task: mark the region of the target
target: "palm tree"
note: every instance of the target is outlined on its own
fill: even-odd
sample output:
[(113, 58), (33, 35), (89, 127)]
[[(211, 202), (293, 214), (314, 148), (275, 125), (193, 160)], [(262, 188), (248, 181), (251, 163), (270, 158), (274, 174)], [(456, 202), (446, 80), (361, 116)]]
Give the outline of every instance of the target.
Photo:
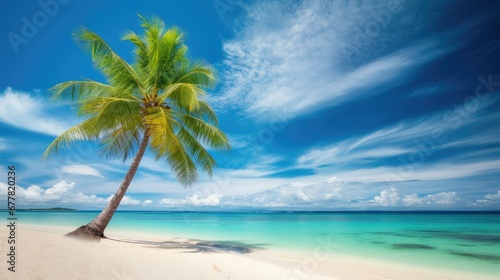
[(122, 38), (135, 44), (134, 62), (132, 66), (115, 53), (103, 39), (83, 26), (74, 34), (76, 42), (86, 51), (90, 52), (96, 68), (105, 76), (107, 84), (92, 80), (69, 81), (58, 84), (50, 89), (55, 100), (68, 101), (76, 105), (78, 116), (86, 117), (84, 121), (62, 133), (48, 147), (43, 157), (47, 158), (76, 141), (99, 141), (103, 156), (107, 158), (121, 157), (125, 161), (133, 156), (131, 165), (120, 186), (103, 211), (91, 222), (68, 234), (72, 236), (94, 238), (104, 237), (104, 231), (114, 214), (129, 186), (147, 149), (155, 155), (157, 160), (165, 159), (179, 182), (185, 187), (192, 185), (198, 177), (197, 166), (210, 175), (216, 163), (204, 147), (209, 147), (220, 150), (230, 150), (230, 145), (227, 137), (218, 127), (217, 116), (207, 101), (206, 89), (215, 85), (214, 69), (201, 59), (189, 59), (187, 55), (188, 48), (184, 43), (184, 33), (177, 27), (166, 29), (164, 22), (157, 17), (145, 18), (139, 15), (145, 32), (141, 37), (132, 31), (126, 31)]

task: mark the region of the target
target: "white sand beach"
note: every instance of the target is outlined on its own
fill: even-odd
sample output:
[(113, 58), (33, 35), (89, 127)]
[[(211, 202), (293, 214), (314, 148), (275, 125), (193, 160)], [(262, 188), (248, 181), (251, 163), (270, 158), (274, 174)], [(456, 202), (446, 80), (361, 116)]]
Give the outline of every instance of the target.
[[(8, 244), (4, 241), (0, 246), (3, 258), (0, 264), (0, 279), (124, 279), (271, 279), (276, 280), (319, 279), (352, 279), (359, 280), (402, 279), (408, 280), (433, 279), (495, 279), (491, 276), (472, 274), (454, 271), (432, 270), (416, 267), (401, 266), (400, 264), (333, 254), (313, 254), (309, 257), (292, 259), (286, 252), (279, 252), (266, 249), (249, 252), (242, 252), (240, 247), (224, 244), (215, 244), (199, 241), (160, 238), (144, 233), (107, 231), (108, 239), (104, 239), (99, 242), (85, 242), (62, 236), (71, 229), (60, 227), (51, 227), (31, 225), (22, 225), (16, 231), (16, 263), (15, 272), (8, 271), (8, 266), (6, 253)], [(1, 230), (0, 240), (7, 240), (7, 230)]]

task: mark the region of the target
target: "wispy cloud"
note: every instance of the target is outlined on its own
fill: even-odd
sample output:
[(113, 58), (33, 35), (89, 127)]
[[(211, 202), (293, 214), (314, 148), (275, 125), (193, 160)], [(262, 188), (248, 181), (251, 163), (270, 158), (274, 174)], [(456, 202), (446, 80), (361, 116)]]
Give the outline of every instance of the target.
[(4, 138), (0, 138), (0, 150), (6, 150), (8, 147), (7, 142)]
[[(275, 3), (259, 2), (247, 8), (248, 13), (244, 26), (235, 39), (225, 42), (223, 46), (226, 57), (224, 61), (224, 87), (222, 96), (215, 100), (220, 106), (238, 106), (257, 118), (278, 112), (287, 116), (296, 116), (351, 100), (379, 93), (381, 89), (386, 89), (398, 85), (399, 80), (414, 71), (416, 67), (447, 53), (457, 47), (452, 44), (443, 45), (440, 38), (424, 38), (405, 45), (395, 50), (372, 53), (359, 63), (346, 63), (346, 53), (338, 46), (343, 44), (355, 48), (355, 39), (352, 35), (355, 28), (364, 28), (373, 15), (387, 10), (388, 2), (373, 3), (369, 2), (358, 3), (335, 1), (305, 1), (285, 9)], [(403, 4), (398, 13), (394, 13), (391, 18), (391, 32), (379, 32), (373, 41), (401, 40), (407, 30), (398, 28), (404, 25), (403, 19), (414, 14), (408, 7), (405, 11)], [(414, 28), (407, 23), (406, 28)]]
[(49, 104), (45, 98), (35, 97), (27, 92), (18, 91), (8, 87), (0, 95), (0, 121), (8, 125), (21, 129), (49, 135), (58, 135), (67, 129), (71, 126), (70, 122), (62, 118), (55, 118), (53, 113), (49, 111), (56, 107), (52, 104)]
[(442, 86), (427, 86), (415, 90), (409, 95), (410, 97), (417, 96), (424, 96), (431, 95), (442, 92), (445, 88)]
[(80, 175), (85, 175), (99, 177), (105, 177), (97, 170), (89, 166), (83, 165), (65, 165), (60, 168), (60, 172), (63, 173), (73, 174)]
[[(160, 160), (156, 160), (156, 159), (150, 156), (146, 156), (141, 160), (140, 169), (144, 168), (150, 170), (150, 171), (154, 171), (166, 174), (170, 174), (168, 164), (164, 161)], [(126, 163), (128, 164), (132, 162), (129, 159)]]
[[(488, 153), (469, 149), (486, 145), (498, 144), (500, 135), (499, 131), (487, 125), (500, 117), (497, 112), (491, 110), (491, 105), (498, 103), (498, 98), (492, 97), (481, 101), (476, 100), (475, 106), (456, 106), (452, 109), (412, 119), (405, 120), (393, 125), (382, 128), (362, 136), (357, 136), (325, 146), (312, 148), (297, 159), (297, 167), (324, 170), (336, 169), (337, 175), (348, 180), (387, 180), (387, 177), (394, 177), (393, 180), (430, 180), (465, 177), (495, 170), (499, 160), (490, 156), (492, 152), (498, 152), (498, 149), (491, 148)], [(432, 158), (441, 150), (454, 151), (461, 151), (455, 156), (450, 155), (445, 159)], [(479, 132), (469, 136), (460, 136), (461, 132), (474, 129)], [(411, 174), (400, 170), (412, 168)]]
[(347, 179), (345, 180), (362, 181), (389, 182), (395, 181), (418, 180), (427, 181), (451, 179), (458, 179), (487, 173), (500, 172), (500, 160), (480, 160), (472, 163), (460, 162), (454, 162), (444, 161), (420, 166), (404, 165), (393, 167), (369, 167), (350, 170), (342, 170), (334, 173), (335, 175)]

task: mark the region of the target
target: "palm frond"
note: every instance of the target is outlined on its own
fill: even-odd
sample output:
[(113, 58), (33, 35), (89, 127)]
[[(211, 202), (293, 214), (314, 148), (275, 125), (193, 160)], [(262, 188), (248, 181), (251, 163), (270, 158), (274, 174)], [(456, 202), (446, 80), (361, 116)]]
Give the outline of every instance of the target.
[(184, 114), (180, 113), (183, 125), (196, 139), (200, 139), (204, 143), (210, 147), (221, 150), (230, 150), (230, 144), (229, 140), (225, 134), (218, 128), (206, 122), (201, 119), (194, 116), (188, 114)]
[(90, 53), (95, 67), (107, 78), (107, 83), (101, 83), (93, 80), (69, 81), (55, 85), (50, 90), (54, 99), (60, 101), (68, 101), (76, 105), (78, 115), (86, 118), (83, 122), (62, 133), (50, 144), (42, 157), (47, 158), (77, 141), (99, 141), (102, 155), (107, 158), (121, 157), (125, 160), (131, 157), (142, 143), (142, 139), (148, 139), (148, 145), (157, 158), (166, 160), (175, 176), (183, 186), (189, 186), (195, 182), (198, 177), (197, 167), (211, 175), (216, 163), (213, 157), (208, 153), (207, 148), (214, 148), (220, 150), (230, 150), (229, 138), (218, 128), (218, 119), (213, 109), (208, 102), (206, 90), (213, 87), (216, 82), (215, 70), (206, 61), (188, 58), (188, 49), (184, 42), (186, 34), (176, 27), (166, 28), (165, 23), (158, 17), (144, 17), (139, 15), (144, 34), (139, 35), (129, 30), (122, 35), (121, 39), (130, 41), (135, 46), (133, 67), (120, 57), (99, 35), (82, 26), (74, 35), (76, 41), (82, 48)]
[(167, 152), (165, 144), (169, 138), (175, 138), (174, 127), (175, 121), (171, 113), (168, 109), (161, 107), (155, 107), (151, 108), (147, 108), (148, 113), (144, 118), (144, 122), (147, 132), (150, 136), (150, 144), (157, 152), (159, 157), (163, 157)]
[(173, 82), (173, 78), (178, 70), (178, 66), (181, 62), (186, 60), (187, 48), (183, 43), (185, 35), (179, 28), (175, 27), (171, 27), (164, 33), (158, 43), (159, 51), (163, 54), (158, 61), (157, 76), (157, 88), (163, 88), (169, 84)]
[(156, 159), (165, 158), (170, 166), (175, 176), (178, 178), (179, 182), (185, 186), (191, 185), (197, 178), (196, 166), (190, 156), (186, 151), (174, 132), (174, 126), (178, 125), (169, 110), (161, 107), (156, 107), (154, 108), (149, 108), (150, 112), (145, 119), (145, 123), (147, 127), (147, 132), (150, 136), (150, 145), (156, 155)]
[(133, 43), (136, 47), (134, 52), (135, 56), (135, 68), (140, 78), (143, 78), (148, 71), (148, 66), (149, 62), (146, 44), (142, 38), (134, 32), (129, 30), (122, 35), (122, 40), (127, 40)]
[(83, 49), (90, 52), (92, 57), (92, 60), (97, 68), (106, 76), (112, 86), (116, 87), (117, 91), (127, 92), (130, 93), (137, 90), (141, 90), (142, 86), (137, 74), (129, 64), (114, 52), (110, 46), (98, 35), (85, 27), (81, 27), (74, 35), (76, 41), (81, 47)]
[(211, 176), (213, 169), (216, 165), (215, 161), (206, 150), (204, 146), (192, 135), (185, 129), (181, 128), (177, 135), (181, 143), (183, 143), (186, 148), (195, 160), (196, 163), (202, 166), (202, 170), (206, 172)]
[(141, 108), (140, 103), (136, 100), (132, 99), (109, 97), (99, 97), (97, 98), (89, 99), (79, 105), (78, 111), (78, 115), (85, 116), (91, 116), (99, 127), (104, 128), (104, 127), (113, 129), (120, 125), (133, 121), (137, 118), (141, 118)]
[(143, 77), (147, 88), (151, 88), (154, 92), (156, 90), (159, 76), (159, 65), (161, 64), (161, 60), (165, 58), (167, 50), (160, 44), (161, 38), (164, 32), (165, 26), (162, 20), (156, 17), (145, 18), (139, 15), (142, 20), (141, 26), (144, 27), (145, 36), (143, 42), (146, 48), (146, 52), (148, 60), (146, 68), (143, 68), (147, 75)]
[(201, 88), (191, 84), (185, 83), (176, 83), (168, 86), (157, 98), (159, 103), (164, 103), (168, 98), (168, 101), (185, 110), (190, 111), (195, 110), (198, 106), (199, 100), (207, 95)]
[(61, 100), (77, 101), (81, 101), (101, 96), (111, 96), (114, 89), (110, 86), (96, 81), (90, 80), (86, 80), (84, 81), (69, 81), (57, 84), (49, 89), (52, 94), (53, 99), (63, 101)]
[(218, 126), (218, 118), (214, 110), (206, 100), (199, 100), (198, 103), (198, 107), (191, 111), (185, 113), (187, 113), (201, 119), (205, 119), (209, 122), (216, 126)]
[(167, 161), (170, 167), (174, 174), (178, 179), (183, 186), (188, 187), (192, 185), (196, 181), (198, 177), (198, 173), (195, 164), (190, 156), (182, 145), (180, 141), (175, 136), (167, 145), (168, 149), (168, 153), (166, 155)]
[(186, 83), (195, 85), (206, 88), (211, 88), (215, 85), (216, 79), (215, 74), (215, 70), (209, 65), (202, 60), (196, 60), (194, 61), (183, 61), (178, 70), (174, 79), (173, 83)]
[(48, 147), (44, 153), (42, 157), (46, 159), (50, 157), (50, 155), (56, 155), (60, 150), (65, 149), (69, 147), (71, 143), (84, 140), (97, 140), (99, 136), (100, 132), (96, 127), (92, 125), (92, 120), (87, 120), (79, 124), (70, 128), (57, 137)]
[(120, 127), (115, 130), (102, 138), (100, 142), (102, 151), (100, 152), (105, 158), (109, 159), (119, 157), (124, 161), (132, 157), (140, 143), (143, 129), (139, 122), (136, 127)]

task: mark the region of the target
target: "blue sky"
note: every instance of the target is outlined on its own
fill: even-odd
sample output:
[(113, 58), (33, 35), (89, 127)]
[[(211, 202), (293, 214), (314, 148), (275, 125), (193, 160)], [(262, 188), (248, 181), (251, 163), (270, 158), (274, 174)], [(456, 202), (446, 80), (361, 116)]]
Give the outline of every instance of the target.
[[(15, 165), (17, 169), (17, 200), (19, 208), (40, 207), (70, 207), (80, 209), (101, 209), (119, 185), (130, 163), (101, 159), (95, 143), (78, 143), (67, 152), (43, 162), (40, 157), (54, 137), (79, 121), (69, 105), (52, 103), (46, 90), (59, 82), (84, 78), (104, 80), (93, 68), (88, 54), (82, 52), (72, 40), (71, 33), (81, 24), (98, 33), (123, 57), (131, 63), (133, 46), (118, 39), (125, 29), (140, 31), (138, 14), (160, 16), (169, 26), (176, 25), (188, 33), (187, 43), (192, 57), (203, 57), (216, 67), (220, 82), (209, 99), (219, 115), (221, 127), (230, 137), (234, 149), (229, 153), (213, 153), (219, 164), (213, 178), (202, 177), (193, 188), (183, 189), (175, 180), (164, 162), (156, 162), (152, 153), (147, 153), (120, 209), (165, 210), (229, 210), (252, 209), (335, 210), (416, 210), (420, 209), (473, 210), (500, 209), (500, 25), (500, 5), (490, 1), (276, 1), (111, 1), (41, 0), (28, 2), (4, 1), (0, 2), (1, 20), (0, 131), (0, 163), (6, 175), (6, 166)], [(6, 195), (6, 179), (0, 181), (0, 194)]]

